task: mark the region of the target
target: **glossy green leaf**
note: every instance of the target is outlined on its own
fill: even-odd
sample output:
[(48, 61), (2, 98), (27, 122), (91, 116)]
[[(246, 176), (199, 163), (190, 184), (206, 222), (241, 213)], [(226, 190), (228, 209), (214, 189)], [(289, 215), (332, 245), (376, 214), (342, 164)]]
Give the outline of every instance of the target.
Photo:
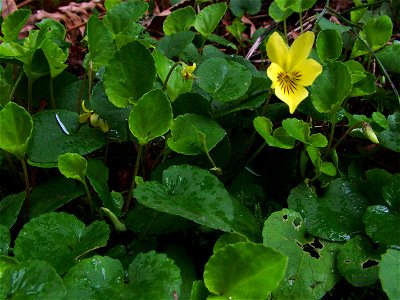
[(235, 62), (229, 62), (222, 58), (210, 58), (200, 65), (195, 75), (198, 77), (198, 85), (205, 91), (212, 94), (215, 99), (226, 102), (230, 101), (237, 100), (246, 93), (250, 86), (252, 77), (250, 71), (244, 66)]
[(248, 238), (245, 236), (239, 233), (235, 232), (228, 232), (230, 233), (225, 233), (216, 241), (214, 245), (213, 252), (214, 254), (218, 251), (222, 249), (228, 245), (233, 244), (240, 242), (249, 242)]
[(131, 24), (137, 20), (145, 13), (148, 8), (148, 4), (146, 2), (133, 0), (128, 1), (119, 3), (108, 10), (103, 20), (104, 24), (108, 27), (113, 34), (117, 34), (129, 28)]
[(182, 115), (186, 113), (190, 113), (202, 115), (207, 116), (211, 115), (212, 109), (210, 103), (206, 98), (201, 95), (197, 93), (183, 93), (176, 98), (172, 104), (174, 116)]
[(88, 22), (87, 27), (87, 40), (89, 52), (86, 60), (93, 63), (93, 69), (97, 71), (99, 67), (107, 65), (109, 60), (114, 54), (116, 50), (116, 46), (110, 31), (103, 22), (99, 20), (97, 16), (91, 16)]
[(400, 214), (392, 212), (386, 207), (381, 205), (377, 205), (375, 206), (369, 206), (363, 217), (363, 220), (365, 224), (365, 231), (370, 238), (375, 242), (382, 245), (387, 246), (391, 246), (400, 247), (400, 235), (398, 234), (400, 231)]
[(1, 25), (1, 29), (3, 36), (1, 37), (0, 38), (3, 42), (7, 42), (14, 41), (18, 40), (19, 33), (20, 31), (23, 27), (31, 14), (31, 11), (28, 9), (18, 9), (6, 17)]
[(13, 80), (13, 72), (12, 65), (8, 65), (8, 66), (4, 68), (0, 65), (0, 107), (4, 107), (10, 100), (10, 96), (13, 85), (14, 85)]
[(40, 184), (40, 185), (33, 189), (30, 196), (30, 211), (29, 215), (31, 219), (42, 214), (52, 212), (71, 201), (85, 194), (85, 190), (83, 186), (74, 180), (65, 178), (64, 176), (58, 176)]
[(381, 281), (382, 288), (386, 293), (389, 299), (392, 300), (399, 299), (400, 295), (400, 285), (398, 284), (400, 281), (400, 251), (393, 249), (388, 249), (386, 253), (382, 255), (382, 259), (380, 263), (379, 277)]
[(382, 192), (383, 198), (387, 204), (390, 209), (390, 210), (395, 212), (400, 213), (400, 174), (398, 173), (391, 178), (387, 184), (383, 187)]
[(337, 263), (340, 273), (345, 277), (348, 282), (357, 287), (372, 285), (378, 280), (378, 274), (380, 257), (380, 253), (374, 249), (369, 240), (361, 236), (357, 236), (347, 241), (340, 249), (337, 258)]
[(59, 75), (67, 66), (66, 61), (68, 57), (68, 54), (63, 51), (55, 42), (49, 39), (46, 39), (43, 43), (41, 48), (47, 60), (49, 67), (51, 77), (53, 78)]
[(282, 280), (284, 276), (288, 261), (288, 257), (264, 245), (247, 242), (240, 242), (234, 244), (228, 245), (211, 256), (204, 269), (204, 281), (207, 288), (213, 293), (225, 299), (266, 299), (272, 291), (276, 289)]
[(270, 5), (268, 11), (269, 15), (277, 22), (280, 22), (288, 18), (293, 12), (290, 8), (285, 8), (287, 9), (283, 10), (277, 5), (276, 1), (273, 1)]
[(137, 186), (134, 191), (137, 201), (144, 205), (159, 211), (176, 215), (189, 219), (199, 224), (227, 232), (234, 231), (241, 233), (252, 239), (257, 235), (257, 226), (253, 217), (237, 200), (232, 198), (218, 179), (208, 171), (195, 167), (187, 165), (173, 166), (164, 171), (162, 184), (154, 181), (149, 181)]
[(280, 9), (285, 10), (288, 8), (289, 8), (295, 12), (299, 12), (298, 13), (306, 10), (310, 8), (315, 4), (316, 0), (275, 0), (275, 1)]
[(147, 207), (139, 203), (133, 208), (129, 211), (126, 217), (125, 223), (128, 229), (136, 233), (143, 233), (151, 235), (157, 235), (169, 233), (184, 230), (188, 228), (192, 227), (196, 224), (187, 219), (180, 217), (179, 216), (161, 212)]
[(179, 298), (180, 292), (180, 288), (182, 281), (179, 268), (175, 265), (174, 261), (170, 259), (164, 254), (159, 254), (154, 251), (151, 251), (147, 253), (139, 253), (129, 266), (128, 270), (129, 290), (133, 292), (127, 295), (135, 299), (173, 299), (175, 293)]
[(353, 85), (352, 89), (349, 95), (349, 97), (357, 97), (364, 96), (372, 94), (376, 92), (376, 78), (373, 73), (365, 72), (365, 77), (361, 80), (354, 84)]
[(110, 297), (117, 298), (122, 289), (124, 284), (125, 272), (120, 261), (112, 258), (95, 255), (93, 257), (84, 259), (80, 261), (68, 271), (64, 278), (64, 283), (67, 290), (66, 298), (71, 299), (83, 299), (104, 299)]
[(225, 130), (217, 123), (209, 118), (201, 115), (193, 114), (185, 114), (177, 117), (173, 120), (171, 127), (171, 136), (167, 141), (169, 147), (175, 152), (187, 155), (196, 155), (205, 153), (204, 146), (199, 138), (198, 134), (200, 133), (204, 134), (207, 148), (209, 151), (213, 148), (223, 139), (226, 134)]
[(316, 42), (316, 47), (318, 55), (321, 60), (325, 62), (335, 60), (340, 56), (342, 51), (343, 43), (342, 39), (338, 32), (332, 29), (328, 29), (320, 32), (318, 35)]
[[(177, 65), (173, 71), (167, 83), (167, 87), (166, 91), (172, 102), (181, 94), (188, 92), (192, 89), (192, 84), (193, 80), (185, 80), (181, 73), (183, 69), (182, 65)], [(168, 75), (175, 62), (169, 59), (158, 51), (156, 49), (153, 53), (153, 57), (156, 65), (157, 73), (163, 83), (165, 81)]]
[(350, 74), (346, 66), (341, 62), (330, 62), (325, 65), (321, 74), (316, 79), (311, 87), (311, 99), (315, 108), (319, 112), (336, 112), (340, 107), (345, 98), (347, 97), (352, 87)]
[(286, 131), (282, 126), (278, 128), (273, 131), (272, 129), (273, 125), (271, 121), (268, 118), (261, 116), (254, 118), (253, 123), (254, 127), (259, 134), (263, 137), (269, 146), (277, 147), (284, 149), (292, 149), (295, 144), (295, 139), (288, 135)]
[(15, 241), (14, 252), (16, 259), (23, 261), (25, 260), (38, 259), (47, 261), (56, 269), (59, 274), (63, 273), (69, 269), (76, 262), (79, 257), (88, 252), (106, 245), (110, 232), (108, 225), (103, 221), (95, 221), (86, 227), (84, 223), (79, 220), (74, 216), (63, 212), (59, 213), (53, 212), (52, 213), (44, 214), (37, 217), (25, 224)]
[[(32, 135), (32, 139), (29, 145), (28, 152), (29, 163), (47, 166), (56, 167), (59, 156), (68, 152), (72, 153), (74, 152), (83, 155), (87, 154), (104, 146), (105, 142), (104, 134), (100, 130), (86, 126), (79, 127), (78, 114), (74, 112), (63, 110), (46, 110), (33, 115), (34, 128)], [(56, 113), (68, 133), (64, 132), (61, 126), (56, 120)]]
[(340, 245), (338, 244), (317, 239), (307, 234), (307, 229), (300, 214), (295, 211), (285, 209), (272, 213), (265, 222), (263, 230), (263, 244), (281, 252), (289, 258), (288, 264), (284, 278), (280, 285), (272, 294), (274, 299), (321, 299), (327, 291), (331, 290), (338, 281), (340, 277), (337, 273), (336, 268), (336, 254)]
[(0, 225), (4, 225), (5, 226), (9, 229), (13, 226), (16, 221), (22, 206), (25, 199), (25, 192), (22, 192), (18, 194), (12, 194), (5, 197), (0, 201)]
[(121, 211), (121, 204), (116, 202), (109, 190), (108, 187), (109, 170), (107, 166), (100, 160), (96, 159), (89, 159), (87, 166), (87, 171), (86, 175), (90, 182), (92, 186), (98, 195), (102, 202), (104, 207), (105, 207), (111, 211), (117, 216), (119, 216)]
[[(363, 27), (363, 29), (360, 33), (361, 38), (368, 43), (372, 51), (376, 51), (383, 47), (389, 40), (391, 38), (393, 25), (391, 20), (389, 16), (381, 16), (376, 18), (372, 18), (366, 22), (366, 23)], [(352, 50), (351, 57), (352, 58), (369, 53), (369, 51), (361, 41), (357, 39)]]
[(130, 103), (134, 103), (152, 88), (156, 73), (153, 57), (148, 49), (140, 43), (135, 41), (128, 44), (119, 49), (110, 60), (108, 65), (105, 70), (104, 77), (104, 85), (106, 93), (111, 103), (118, 107), (124, 108)]
[(83, 182), (85, 182), (86, 173), (87, 169), (87, 160), (79, 154), (75, 153), (66, 153), (59, 156), (58, 159), (58, 168), (63, 175), (67, 178), (74, 179)]
[(310, 136), (310, 128), (309, 124), (308, 124), (302, 120), (295, 118), (289, 118), (282, 121), (282, 125), (283, 127), (290, 136), (304, 143), (307, 143)]
[(153, 90), (147, 93), (140, 98), (137, 103), (132, 109), (129, 118), (129, 128), (132, 133), (138, 140), (141, 145), (145, 145), (152, 140), (165, 134), (170, 128), (173, 116), (171, 104), (165, 93), (157, 89), (158, 90)]
[(204, 36), (206, 36), (214, 31), (220, 21), (224, 15), (226, 11), (227, 7), (227, 3), (217, 3), (215, 4), (209, 5), (204, 8), (200, 12), (197, 16), (194, 26), (196, 30)]
[(389, 129), (376, 134), (380, 143), (380, 145), (393, 151), (400, 153), (400, 130), (396, 131), (393, 131)]
[(45, 261), (33, 260), (20, 263), (13, 261), (7, 261), (4, 259), (0, 259), (0, 265), (4, 272), (0, 272), (0, 299), (23, 299), (32, 300), (36, 299), (51, 300), (63, 300), (66, 293), (66, 290), (60, 277), (52, 266)]
[(20, 160), (24, 159), (25, 154), (30, 140), (32, 136), (33, 127), (33, 123), (32, 118), (28, 112), (21, 106), (13, 102), (8, 102), (0, 112), (0, 125), (1, 131), (0, 148), (16, 156)]
[(229, 4), (230, 10), (232, 11), (233, 15), (237, 17), (241, 17), (245, 14), (255, 15), (256, 14), (261, 10), (261, 0), (231, 0)]
[(400, 73), (400, 44), (396, 44), (394, 43), (385, 47), (381, 50), (376, 53), (377, 58), (379, 59), (387, 71), (395, 73)]
[[(11, 238), (10, 233), (8, 227), (5, 226), (0, 224), (0, 256), (3, 255), (7, 256), (10, 248)], [(1, 279), (1, 275), (0, 277)]]
[(163, 24), (163, 30), (166, 35), (170, 35), (178, 32), (185, 31), (189, 30), (195, 23), (196, 19), (196, 13), (194, 9), (190, 6), (186, 6), (186, 7), (178, 9), (172, 12), (165, 20)]
[(367, 207), (367, 199), (349, 182), (342, 179), (336, 179), (329, 184), (322, 197), (318, 198), (316, 194), (306, 185), (302, 184), (292, 190), (288, 198), (288, 204), (289, 208), (297, 211), (302, 215), (307, 228), (310, 233), (321, 238), (333, 241), (343, 241), (363, 231), (363, 227), (362, 217)]
[(192, 41), (196, 33), (189, 31), (182, 31), (180, 32), (174, 33), (170, 35), (165, 36), (159, 40), (157, 46), (157, 50), (169, 58), (178, 57), (183, 51)]
[(347, 67), (350, 73), (351, 79), (351, 83), (354, 84), (362, 80), (366, 77), (366, 72), (362, 64), (354, 60), (349, 60), (345, 62), (344, 63)]

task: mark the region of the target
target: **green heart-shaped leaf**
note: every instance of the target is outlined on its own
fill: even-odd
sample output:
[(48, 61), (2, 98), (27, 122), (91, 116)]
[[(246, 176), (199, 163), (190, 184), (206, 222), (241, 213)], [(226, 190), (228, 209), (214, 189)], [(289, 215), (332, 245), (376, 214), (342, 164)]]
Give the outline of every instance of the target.
[(224, 15), (227, 8), (226, 3), (218, 3), (209, 5), (204, 8), (200, 12), (197, 16), (194, 26), (196, 30), (204, 36), (206, 36), (214, 31), (220, 21)]
[(1, 131), (0, 148), (14, 155), (21, 160), (23, 159), (27, 150), (28, 145), (32, 135), (33, 127), (33, 121), (31, 116), (24, 108), (13, 102), (8, 102), (5, 106), (0, 112), (0, 125)]
[(379, 276), (383, 290), (385, 291), (389, 299), (396, 299), (400, 298), (400, 288), (399, 284), (400, 278), (400, 251), (395, 249), (388, 249), (386, 253), (382, 255), (382, 259), (380, 265)]
[(63, 175), (67, 178), (71, 178), (83, 182), (85, 182), (86, 173), (87, 169), (87, 162), (85, 158), (80, 155), (76, 153), (65, 153), (67, 154), (60, 155), (58, 159), (58, 168)]

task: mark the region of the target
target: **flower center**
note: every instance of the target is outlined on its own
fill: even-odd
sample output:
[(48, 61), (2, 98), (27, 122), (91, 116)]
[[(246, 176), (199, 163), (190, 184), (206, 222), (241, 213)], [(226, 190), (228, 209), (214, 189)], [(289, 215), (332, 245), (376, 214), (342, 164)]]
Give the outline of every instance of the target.
[(283, 71), (278, 74), (277, 81), (280, 87), (284, 92), (284, 94), (294, 94), (297, 89), (298, 82), (301, 78), (301, 74), (298, 72), (287, 73)]

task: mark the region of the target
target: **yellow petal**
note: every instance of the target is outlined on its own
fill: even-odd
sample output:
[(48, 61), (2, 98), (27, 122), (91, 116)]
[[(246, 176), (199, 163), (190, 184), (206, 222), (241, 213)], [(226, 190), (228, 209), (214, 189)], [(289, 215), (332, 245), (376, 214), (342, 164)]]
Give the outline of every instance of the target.
[(87, 113), (92, 112), (94, 111), (92, 110), (88, 110), (90, 109), (86, 108), (85, 103), (85, 101), (83, 101), (81, 102), (82, 110)]
[(108, 123), (104, 120), (100, 118), (99, 119), (99, 127), (102, 131), (103, 132), (105, 133), (109, 131), (109, 127)]
[(267, 76), (271, 79), (272, 83), (271, 88), (275, 88), (276, 84), (277, 84), (278, 76), (279, 72), (280, 73), (285, 71), (281, 68), (281, 66), (275, 63), (271, 63), (267, 70)]
[(296, 39), (295, 40), (291, 46), (289, 52), (291, 59), (292, 64), (291, 65), (289, 71), (294, 70), (292, 69), (298, 65), (296, 64), (298, 64), (307, 59), (312, 49), (315, 37), (314, 33), (310, 31), (308, 31), (303, 34), (302, 34)]
[(99, 115), (95, 113), (93, 113), (90, 117), (90, 122), (93, 127), (98, 127), (99, 125)]
[(278, 32), (274, 32), (269, 38), (266, 46), (267, 54), (271, 62), (280, 65), (283, 69), (287, 70), (285, 69), (290, 65), (290, 61), (289, 48), (288, 46)]
[(188, 66), (184, 64), (184, 66), (181, 72), (181, 74), (184, 78), (185, 79), (193, 79), (196, 77), (193, 74), (196, 68), (196, 66), (195, 62), (192, 66)]
[(83, 123), (87, 121), (91, 115), (93, 113), (89, 112), (86, 112), (80, 115), (79, 116), (79, 123)]
[(303, 86), (298, 85), (297, 84), (296, 89), (293, 93), (285, 93), (285, 92), (280, 86), (276, 86), (275, 91), (275, 93), (277, 97), (288, 105), (290, 113), (293, 114), (299, 104), (307, 97), (309, 93), (308, 92)]
[(294, 71), (297, 71), (301, 76), (298, 83), (303, 86), (310, 86), (321, 73), (322, 71), (322, 67), (318, 62), (313, 59), (307, 59), (297, 65)]

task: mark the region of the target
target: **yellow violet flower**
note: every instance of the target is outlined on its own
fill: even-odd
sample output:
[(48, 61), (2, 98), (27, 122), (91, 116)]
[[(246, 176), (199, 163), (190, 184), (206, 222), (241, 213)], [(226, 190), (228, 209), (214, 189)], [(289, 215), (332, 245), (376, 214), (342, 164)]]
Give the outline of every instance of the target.
[(308, 96), (309, 92), (305, 87), (310, 86), (322, 71), (322, 67), (317, 61), (308, 58), (313, 46), (315, 36), (313, 32), (309, 31), (300, 35), (292, 44), (290, 48), (276, 31), (271, 35), (266, 45), (267, 53), (271, 63), (267, 70), (267, 74), (272, 82), (271, 88), (275, 89), (275, 95), (289, 106), (290, 113), (293, 114), (299, 104)]
[(82, 123), (86, 122), (89, 118), (90, 119), (90, 123), (93, 127), (98, 128), (99, 128), (105, 133), (109, 131), (109, 126), (106, 121), (99, 117), (100, 116), (92, 111), (94, 110), (90, 110), (86, 107), (84, 103), (86, 101), (82, 101), (82, 109), (84, 112), (79, 117), (79, 122)]
[(196, 63), (193, 63), (192, 67), (184, 64), (184, 66), (181, 72), (181, 74), (185, 80), (191, 79), (195, 79), (196, 78), (193, 74), (196, 68)]

